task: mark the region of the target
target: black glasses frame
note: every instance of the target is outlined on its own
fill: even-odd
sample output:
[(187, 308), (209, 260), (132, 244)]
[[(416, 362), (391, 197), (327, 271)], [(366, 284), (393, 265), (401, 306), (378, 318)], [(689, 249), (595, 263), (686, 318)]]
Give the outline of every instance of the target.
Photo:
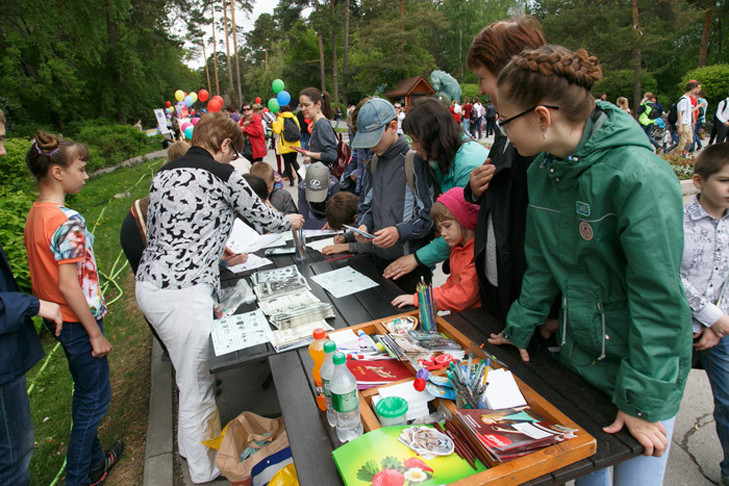
[(533, 111), (537, 108), (541, 106), (550, 109), (559, 110), (560, 108), (559, 106), (551, 105), (545, 105), (537, 105), (531, 108), (509, 118), (504, 120), (497, 121), (497, 125), (501, 131), (502, 135), (507, 136), (507, 129), (506, 125), (516, 119)]

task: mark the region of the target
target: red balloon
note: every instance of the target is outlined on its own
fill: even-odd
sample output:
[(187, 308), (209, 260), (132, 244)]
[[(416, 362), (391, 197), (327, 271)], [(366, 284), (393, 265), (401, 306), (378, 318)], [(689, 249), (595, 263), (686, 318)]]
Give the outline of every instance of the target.
[(256, 97), (255, 99), (255, 103), (256, 103), (260, 104), (262, 99), (260, 98), (262, 97)]
[(171, 107), (171, 103), (170, 101), (166, 101), (166, 107)]
[(198, 99), (202, 102), (203, 102), (207, 101), (209, 97), (209, 93), (207, 90), (203, 89), (201, 89), (198, 93)]
[(221, 109), (224, 104), (224, 101), (222, 97), (218, 95), (211, 97), (211, 101), (215, 101), (220, 104)]
[(213, 112), (219, 112), (222, 107), (222, 103), (221, 103), (217, 100), (214, 98), (207, 103), (207, 107), (208, 111)]

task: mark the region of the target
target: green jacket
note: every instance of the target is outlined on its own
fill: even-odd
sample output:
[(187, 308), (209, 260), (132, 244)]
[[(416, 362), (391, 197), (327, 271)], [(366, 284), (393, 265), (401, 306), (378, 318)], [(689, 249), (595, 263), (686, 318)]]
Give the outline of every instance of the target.
[(679, 274), (683, 249), (682, 196), (676, 177), (668, 164), (653, 154), (644, 133), (628, 114), (608, 103), (597, 102), (597, 108), (588, 121), (581, 141), (571, 158), (561, 160), (540, 154), (528, 170), (529, 203), (525, 248), (527, 267), (521, 294), (509, 311), (504, 336), (519, 347), (526, 347), (536, 327), (546, 320), (551, 305), (561, 292), (562, 300), (558, 338), (561, 345), (560, 358), (564, 364), (609, 395), (620, 410), (652, 422), (670, 418), (677, 414), (690, 366), (691, 344), (691, 316)]
[[(429, 162), (439, 185), (441, 194), (455, 187), (464, 187), (469, 184), (471, 171), (485, 162), (490, 152), (481, 144), (473, 140), (467, 140), (458, 150), (447, 174), (443, 174), (435, 161)], [(450, 247), (440, 235), (427, 245), (415, 252), (416, 260), (427, 267), (446, 260), (450, 255)]]

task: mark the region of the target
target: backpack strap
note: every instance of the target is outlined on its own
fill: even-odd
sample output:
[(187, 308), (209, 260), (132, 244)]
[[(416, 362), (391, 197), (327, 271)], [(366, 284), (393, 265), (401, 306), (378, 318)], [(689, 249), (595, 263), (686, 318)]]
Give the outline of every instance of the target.
[[(404, 169), (406, 182), (412, 193), (415, 194), (414, 169), (414, 158), (416, 154), (415, 150), (410, 150), (405, 154)], [(368, 165), (371, 175), (374, 175), (376, 171), (378, 160), (378, 156), (374, 154)]]

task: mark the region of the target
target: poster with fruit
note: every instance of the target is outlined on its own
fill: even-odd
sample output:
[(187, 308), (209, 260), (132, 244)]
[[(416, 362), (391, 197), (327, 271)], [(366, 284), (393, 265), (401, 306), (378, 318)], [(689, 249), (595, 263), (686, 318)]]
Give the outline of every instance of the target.
[(394, 426), (374, 430), (334, 450), (332, 454), (342, 479), (347, 486), (431, 486), (447, 484), (486, 470), (480, 462), (476, 462), (477, 469), (473, 469), (467, 462), (454, 453), (446, 456), (431, 456), (427, 459), (419, 455), (399, 440), (402, 431), (412, 426)]

